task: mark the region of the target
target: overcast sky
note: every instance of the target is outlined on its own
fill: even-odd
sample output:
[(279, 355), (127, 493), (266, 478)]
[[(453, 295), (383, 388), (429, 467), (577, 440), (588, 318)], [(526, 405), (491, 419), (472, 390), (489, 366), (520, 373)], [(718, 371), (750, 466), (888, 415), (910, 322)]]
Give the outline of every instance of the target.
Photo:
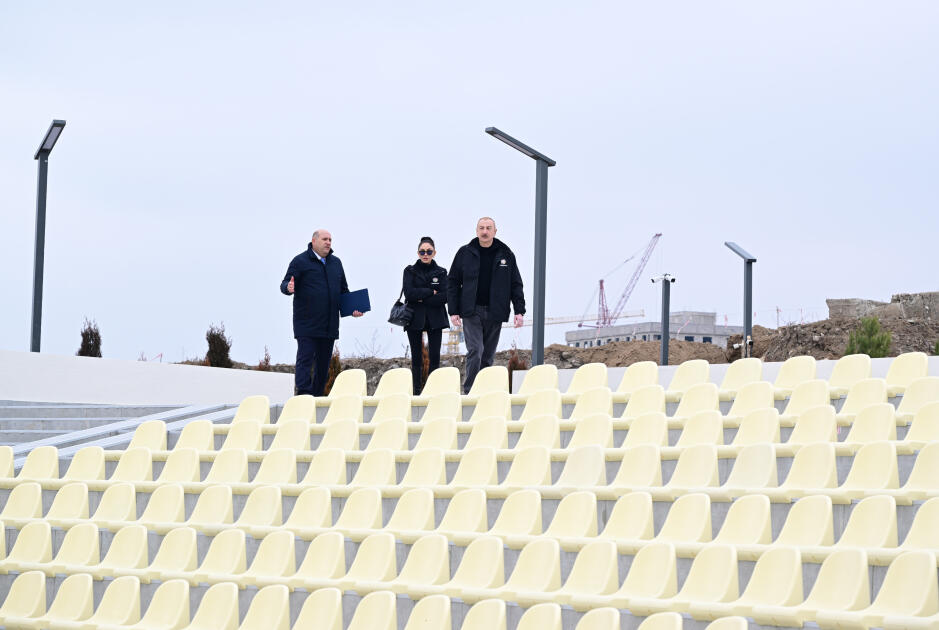
[[(935, 290), (939, 151), (939, 4), (932, 2), (541, 2), (317, 2), (6, 2), (0, 5), (0, 292), (0, 349), (29, 349), (36, 187), (34, 152), (53, 117), (69, 121), (50, 159), (42, 351), (74, 355), (84, 317), (98, 321), (106, 357), (180, 359), (205, 355), (208, 324), (225, 322), (237, 361), (256, 362), (268, 346), (275, 362), (293, 362), (291, 303), (277, 289), (290, 259), (305, 248), (315, 227), (329, 228), (352, 289), (369, 287), (374, 311), (359, 320), (342, 320), (341, 353), (402, 355), (406, 335), (385, 322), (405, 265), (413, 263), (420, 235), (436, 238), (439, 263), (448, 267), (456, 248), (472, 239), (477, 216), (495, 216), (500, 237), (515, 250), (531, 300), (535, 163), (483, 133), (495, 125), (558, 160), (549, 177), (547, 315), (559, 318), (597, 312), (591, 300), (598, 279), (661, 232), (664, 236), (627, 306), (658, 320), (660, 291), (648, 279), (660, 272), (673, 273), (672, 309), (716, 310), (720, 322), (742, 323), (742, 262), (722, 244), (733, 239), (755, 255), (755, 323), (775, 326), (778, 306), (783, 321), (826, 317), (825, 297), (890, 298), (891, 293)], [(615, 303), (634, 267), (629, 264), (608, 279), (609, 300)], [(530, 332), (504, 332), (501, 346), (530, 344)], [(547, 341), (561, 341), (566, 326), (552, 326)]]

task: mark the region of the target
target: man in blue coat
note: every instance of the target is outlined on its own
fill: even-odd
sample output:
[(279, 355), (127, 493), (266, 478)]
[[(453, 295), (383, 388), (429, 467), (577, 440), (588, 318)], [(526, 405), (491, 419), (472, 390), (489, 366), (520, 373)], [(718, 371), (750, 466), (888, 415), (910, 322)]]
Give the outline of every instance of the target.
[[(339, 303), (341, 294), (349, 292), (341, 260), (335, 256), (331, 247), (332, 240), (330, 232), (321, 228), (313, 232), (311, 242), (306, 251), (294, 257), (279, 288), (284, 295), (293, 295), (293, 327), (297, 345), (295, 376), (296, 393), (323, 396), (334, 343), (339, 334)], [(363, 314), (356, 310), (352, 315), (358, 317)]]

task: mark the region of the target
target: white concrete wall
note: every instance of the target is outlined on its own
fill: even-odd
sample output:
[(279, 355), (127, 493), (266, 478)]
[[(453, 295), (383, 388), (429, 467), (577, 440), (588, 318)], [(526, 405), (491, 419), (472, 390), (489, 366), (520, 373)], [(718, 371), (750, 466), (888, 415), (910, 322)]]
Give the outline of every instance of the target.
[(0, 350), (0, 400), (35, 401), (73, 403), (144, 404), (192, 404), (237, 403), (248, 395), (267, 394), (273, 402), (281, 402), (293, 395), (294, 374), (288, 374), (196, 366), (8, 351)]

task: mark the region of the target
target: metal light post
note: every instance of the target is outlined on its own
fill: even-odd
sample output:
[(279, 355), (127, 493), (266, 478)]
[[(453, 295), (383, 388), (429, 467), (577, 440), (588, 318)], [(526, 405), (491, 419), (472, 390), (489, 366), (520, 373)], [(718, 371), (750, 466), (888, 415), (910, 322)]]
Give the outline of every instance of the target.
[(532, 314), (533, 320), (532, 347), (532, 365), (541, 365), (544, 361), (545, 283), (546, 254), (547, 191), (548, 167), (556, 166), (556, 161), (535, 150), (494, 127), (484, 129), (487, 133), (535, 160), (536, 164), (535, 227), (534, 260), (534, 280)]
[(664, 366), (668, 364), (669, 327), (670, 313), (670, 285), (675, 282), (675, 278), (668, 274), (664, 274), (652, 279), (653, 283), (662, 282), (662, 334), (660, 350), (660, 365)]
[(37, 211), (36, 220), (35, 247), (31, 333), (31, 342), (30, 351), (35, 352), (40, 352), (42, 307), (46, 205), (48, 158), (66, 124), (65, 120), (53, 120), (51, 125), (33, 158), (38, 160)]
[(744, 260), (744, 304), (743, 323), (744, 327), (741, 357), (750, 357), (752, 337), (752, 267), (757, 259), (734, 242), (725, 242), (725, 245)]

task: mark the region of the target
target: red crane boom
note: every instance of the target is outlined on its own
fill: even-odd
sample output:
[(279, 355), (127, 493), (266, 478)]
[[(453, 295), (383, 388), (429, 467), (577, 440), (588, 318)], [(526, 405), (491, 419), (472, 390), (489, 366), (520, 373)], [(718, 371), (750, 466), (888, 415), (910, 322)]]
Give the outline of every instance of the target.
[(656, 233), (648, 243), (636, 268), (612, 311), (608, 306), (605, 292), (604, 279), (599, 280), (598, 316), (595, 324), (591, 325), (580, 322), (579, 326), (597, 327), (598, 328), (611, 326), (621, 316), (626, 304), (651, 256), (653, 251), (662, 235), (661, 233)]

